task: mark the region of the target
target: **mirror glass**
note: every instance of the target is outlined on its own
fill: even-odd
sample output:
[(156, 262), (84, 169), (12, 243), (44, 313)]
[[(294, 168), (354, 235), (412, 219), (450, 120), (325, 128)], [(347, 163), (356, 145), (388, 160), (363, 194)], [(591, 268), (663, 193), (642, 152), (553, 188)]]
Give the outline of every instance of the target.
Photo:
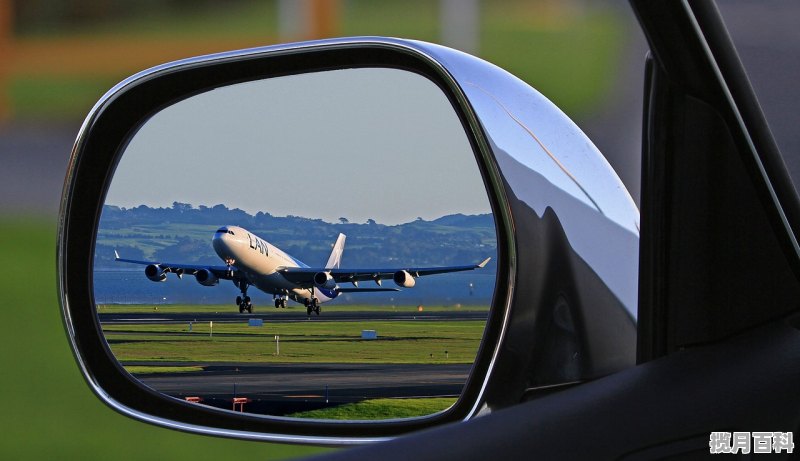
[(94, 290), (98, 315), (109, 347), (126, 370), (147, 386), (176, 398), (233, 411), (301, 418), (363, 420), (414, 417), (444, 411), (458, 399), (479, 349), (495, 285), (496, 237), (493, 217), (473, 151), (454, 109), (440, 89), (421, 75), (396, 69), (362, 68), (293, 75), (231, 85), (186, 98), (156, 113), (130, 139), (110, 185), (97, 234), (94, 267)]

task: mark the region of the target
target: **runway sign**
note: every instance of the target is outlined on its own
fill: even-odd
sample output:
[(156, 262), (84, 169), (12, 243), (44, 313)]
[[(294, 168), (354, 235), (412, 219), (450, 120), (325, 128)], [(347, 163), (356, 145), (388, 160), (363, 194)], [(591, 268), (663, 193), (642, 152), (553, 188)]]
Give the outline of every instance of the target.
[(362, 339), (372, 340), (377, 339), (377, 334), (375, 330), (362, 330), (362, 334), (361, 335)]

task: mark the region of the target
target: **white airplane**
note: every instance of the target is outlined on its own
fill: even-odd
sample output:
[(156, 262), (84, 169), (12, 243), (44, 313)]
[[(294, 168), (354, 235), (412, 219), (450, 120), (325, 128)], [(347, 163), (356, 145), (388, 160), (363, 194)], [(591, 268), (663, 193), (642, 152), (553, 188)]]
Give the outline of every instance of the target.
[[(320, 314), (320, 304), (334, 299), (341, 293), (387, 291), (400, 291), (396, 288), (381, 288), (381, 280), (392, 279), (399, 287), (412, 288), (415, 284), (415, 277), (483, 268), (491, 258), (474, 265), (438, 267), (411, 267), (388, 269), (341, 269), (340, 264), (346, 236), (340, 233), (325, 266), (312, 268), (243, 228), (234, 226), (224, 226), (216, 231), (212, 240), (213, 247), (218, 256), (225, 262), (225, 266), (179, 264), (122, 259), (115, 250), (115, 261), (146, 265), (145, 276), (152, 281), (161, 282), (166, 281), (167, 273), (175, 273), (180, 279), (185, 274), (193, 275), (202, 286), (216, 286), (220, 279), (231, 280), (242, 292), (235, 300), (241, 314), (245, 311), (252, 313), (252, 304), (247, 292), (248, 287), (253, 286), (266, 293), (273, 295), (275, 307), (286, 307), (287, 299), (306, 305), (308, 316), (313, 312)], [(370, 280), (376, 282), (379, 287), (359, 288), (357, 283)], [(351, 283), (353, 287), (340, 287), (339, 283)]]

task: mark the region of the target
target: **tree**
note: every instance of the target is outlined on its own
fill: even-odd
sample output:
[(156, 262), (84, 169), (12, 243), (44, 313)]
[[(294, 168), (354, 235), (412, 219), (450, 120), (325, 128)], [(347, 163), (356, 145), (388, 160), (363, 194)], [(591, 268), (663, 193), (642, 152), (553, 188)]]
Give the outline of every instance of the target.
[(348, 218), (342, 217), (338, 218), (338, 219), (341, 224), (348, 224), (349, 222)]
[(181, 212), (192, 210), (192, 205), (188, 203), (183, 203), (176, 201), (174, 201), (172, 205), (173, 210), (183, 213)]

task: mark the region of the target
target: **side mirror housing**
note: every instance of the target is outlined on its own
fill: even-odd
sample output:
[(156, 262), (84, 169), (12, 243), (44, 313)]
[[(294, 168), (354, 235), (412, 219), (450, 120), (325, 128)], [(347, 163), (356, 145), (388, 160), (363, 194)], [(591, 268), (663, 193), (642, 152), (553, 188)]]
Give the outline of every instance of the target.
[[(162, 426), (206, 434), (297, 443), (348, 444), (377, 441), (440, 424), (460, 421), (614, 372), (635, 364), (639, 225), (639, 212), (624, 186), (597, 148), (563, 112), (530, 86), (497, 67), (472, 56), (440, 46), (416, 41), (370, 37), (341, 39), (260, 48), (184, 60), (147, 70), (118, 84), (95, 105), (82, 127), (72, 153), (62, 200), (58, 247), (59, 289), (65, 324), (78, 363), (92, 390), (112, 408), (131, 417)], [(433, 83), (452, 106), (472, 149), (494, 219), (497, 244), (497, 276), (491, 305), (480, 346), (460, 396), (451, 408), (425, 417), (368, 421), (303, 420), (217, 409), (163, 395), (133, 378), (116, 359), (104, 337), (93, 290), (93, 258), (103, 204), (116, 168), (133, 136), (155, 113), (189, 97), (238, 83), (352, 68), (390, 68), (416, 73)]]

